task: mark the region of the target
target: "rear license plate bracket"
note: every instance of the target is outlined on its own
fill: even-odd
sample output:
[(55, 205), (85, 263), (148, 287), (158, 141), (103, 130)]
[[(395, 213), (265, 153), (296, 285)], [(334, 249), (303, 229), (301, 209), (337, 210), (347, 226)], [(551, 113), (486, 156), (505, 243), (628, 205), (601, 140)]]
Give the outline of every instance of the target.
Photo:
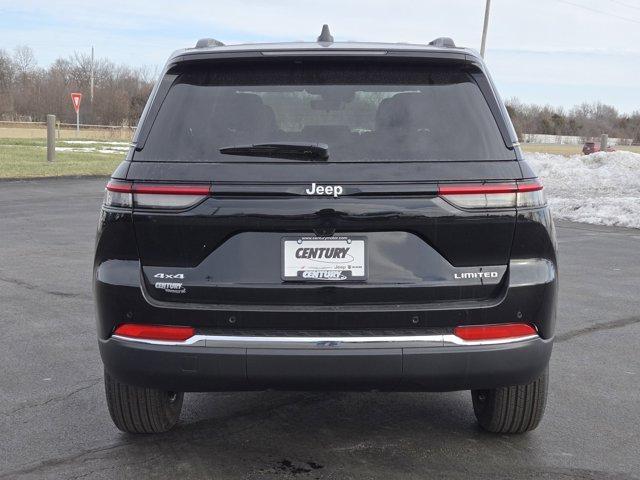
[(287, 281), (322, 282), (332, 281), (339, 282), (351, 282), (366, 281), (368, 273), (367, 242), (365, 236), (311, 237), (282, 237), (282, 280)]

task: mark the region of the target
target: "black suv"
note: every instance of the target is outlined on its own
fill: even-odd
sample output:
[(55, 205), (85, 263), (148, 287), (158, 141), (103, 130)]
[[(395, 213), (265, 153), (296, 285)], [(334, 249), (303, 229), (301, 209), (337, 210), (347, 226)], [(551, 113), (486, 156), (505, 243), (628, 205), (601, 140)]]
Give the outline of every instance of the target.
[(116, 427), (128, 432), (162, 432), (178, 421), (184, 392), (283, 389), (439, 391), (471, 390), (474, 410), (481, 427), (492, 432), (522, 432), (536, 428), (543, 414), (547, 392), (547, 370), (554, 334), (557, 276), (554, 229), (541, 185), (522, 156), (511, 122), (481, 59), (474, 51), (457, 47), (445, 37), (424, 45), (333, 42), (326, 29), (317, 42), (225, 46), (211, 38), (171, 55), (142, 115), (130, 152), (108, 183), (98, 229), (94, 271), (100, 353), (104, 362), (107, 404)]

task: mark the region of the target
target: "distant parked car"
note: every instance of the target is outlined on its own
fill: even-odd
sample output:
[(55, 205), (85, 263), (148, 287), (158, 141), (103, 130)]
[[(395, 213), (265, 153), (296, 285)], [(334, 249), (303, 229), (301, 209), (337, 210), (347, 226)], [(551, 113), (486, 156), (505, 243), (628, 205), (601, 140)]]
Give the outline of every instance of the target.
[[(586, 155), (601, 151), (601, 144), (598, 142), (586, 142), (583, 147), (582, 152), (585, 156)], [(608, 146), (607, 145), (606, 151), (608, 152), (612, 152), (616, 150), (612, 147)]]

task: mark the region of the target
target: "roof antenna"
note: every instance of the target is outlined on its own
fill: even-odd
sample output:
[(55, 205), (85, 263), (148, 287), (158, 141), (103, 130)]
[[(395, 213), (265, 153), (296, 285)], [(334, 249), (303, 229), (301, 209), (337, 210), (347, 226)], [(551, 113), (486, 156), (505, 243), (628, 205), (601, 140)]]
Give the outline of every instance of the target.
[(317, 42), (322, 43), (333, 43), (335, 38), (331, 35), (328, 24), (324, 24), (320, 35), (317, 39)]

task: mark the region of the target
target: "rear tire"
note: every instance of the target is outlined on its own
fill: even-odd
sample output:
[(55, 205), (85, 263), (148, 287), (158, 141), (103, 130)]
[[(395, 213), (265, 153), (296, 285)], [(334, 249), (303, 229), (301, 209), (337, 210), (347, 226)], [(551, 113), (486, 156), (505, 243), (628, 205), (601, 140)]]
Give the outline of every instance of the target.
[(511, 386), (485, 390), (475, 390), (471, 391), (474, 411), (478, 422), (483, 429), (493, 433), (521, 433), (533, 430), (537, 427), (543, 416), (546, 404), (548, 385), (548, 369), (545, 370), (540, 377), (526, 385)]
[(178, 421), (182, 407), (184, 394), (180, 392), (171, 392), (129, 385), (120, 382), (104, 372), (106, 398), (110, 415), (117, 428), (125, 432), (138, 434), (153, 433), (161, 433), (170, 430)]

